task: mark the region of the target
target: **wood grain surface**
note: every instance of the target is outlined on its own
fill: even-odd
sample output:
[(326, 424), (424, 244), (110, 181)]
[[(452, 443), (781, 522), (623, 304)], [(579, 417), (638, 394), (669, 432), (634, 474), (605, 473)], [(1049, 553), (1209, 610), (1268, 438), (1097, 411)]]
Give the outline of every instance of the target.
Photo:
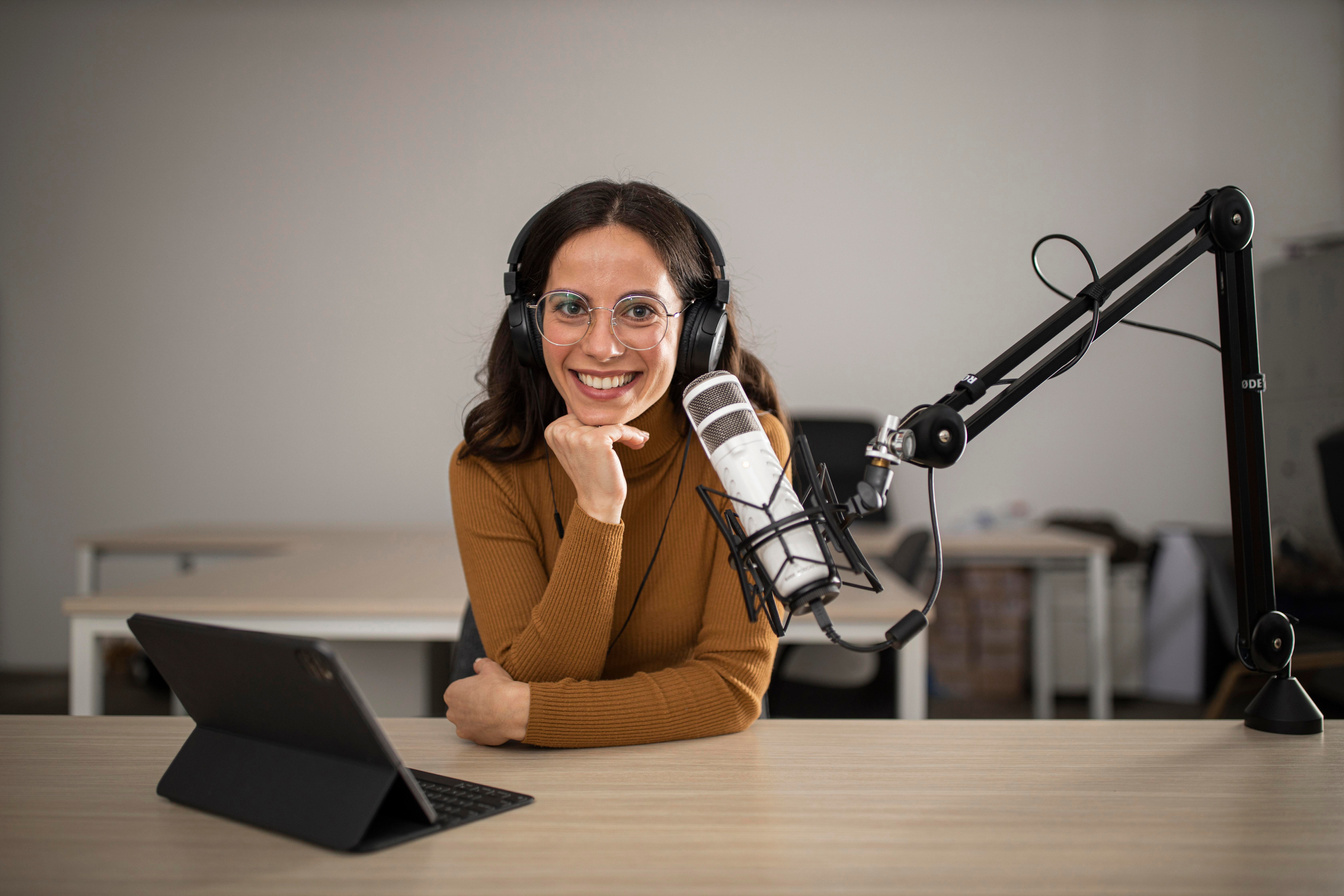
[(647, 746), (574, 751), (479, 747), (460, 741), (442, 719), (388, 720), (385, 727), (409, 766), (532, 793), (535, 805), (370, 855), (342, 855), (173, 804), (154, 795), (157, 779), (193, 725), (187, 718), (3, 717), (0, 723), (0, 890), (6, 893), (772, 893), (1323, 893), (1344, 891), (1344, 725), (1330, 720), (1322, 736), (1286, 737), (1254, 732), (1233, 721), (764, 721), (740, 735)]

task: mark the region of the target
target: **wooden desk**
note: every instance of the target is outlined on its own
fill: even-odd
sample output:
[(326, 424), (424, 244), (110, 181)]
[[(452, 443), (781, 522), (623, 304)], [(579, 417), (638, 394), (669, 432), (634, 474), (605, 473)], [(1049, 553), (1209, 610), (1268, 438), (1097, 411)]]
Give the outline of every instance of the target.
[[(1110, 540), (1072, 530), (1057, 528), (1026, 528), (944, 533), (942, 539), (945, 566), (971, 565), (1024, 566), (1036, 573), (1061, 568), (1084, 569), (1087, 579), (1089, 682), (1089, 708), (1092, 719), (1109, 719), (1112, 715), (1112, 681), (1110, 655), (1109, 611)], [(1043, 576), (1034, 573), (1032, 595), (1033, 715), (1041, 719), (1053, 717), (1054, 673), (1052, 606)], [(903, 533), (865, 536), (860, 546), (870, 557), (892, 548)]]
[(182, 718), (0, 717), (0, 865), (6, 894), (354, 893), (797, 894), (844, 893), (1210, 893), (1337, 893), (1344, 890), (1344, 723), (1327, 720), (1325, 735), (1292, 738), (1253, 731), (1236, 722), (764, 720), (740, 735), (646, 746), (577, 751), (478, 747), (458, 740), (444, 719), (388, 720), (389, 736), (409, 766), (531, 793), (535, 805), (366, 856), (338, 854), (173, 804), (154, 795), (156, 781), (192, 727)]
[[(389, 530), (294, 529), (290, 530), (211, 527), (174, 527), (83, 539), (80, 550), (104, 556), (110, 553), (201, 554), (248, 553), (258, 558), (63, 601), (63, 611), (70, 620), (71, 656), (70, 714), (89, 715), (102, 713), (103, 666), (99, 639), (130, 636), (125, 620), (136, 611), (243, 628), (350, 641), (456, 641), (468, 594), (456, 541), (451, 527)], [(849, 588), (833, 606), (831, 617), (845, 637), (861, 642), (882, 640), (885, 630), (925, 599), (883, 568), (877, 570), (885, 590), (878, 595)], [(898, 715), (916, 720), (927, 716), (927, 639), (922, 635), (898, 653)], [(811, 618), (795, 618), (785, 639), (792, 643), (828, 643)]]

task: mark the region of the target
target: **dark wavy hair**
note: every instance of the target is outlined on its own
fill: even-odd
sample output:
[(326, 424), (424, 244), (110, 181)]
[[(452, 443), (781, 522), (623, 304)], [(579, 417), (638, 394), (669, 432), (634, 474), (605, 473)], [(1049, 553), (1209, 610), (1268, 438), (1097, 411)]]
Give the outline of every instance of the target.
[[(711, 255), (672, 196), (649, 183), (600, 180), (576, 186), (550, 202), (537, 217), (519, 258), (519, 292), (533, 300), (543, 292), (552, 261), (563, 244), (581, 231), (618, 223), (639, 233), (651, 244), (666, 268), (679, 298), (688, 303), (711, 295), (716, 274)], [(476, 381), (483, 389), (478, 402), (467, 412), (464, 423), (465, 446), (460, 456), (477, 455), (494, 462), (512, 462), (531, 456), (543, 441), (545, 427), (566, 413), (564, 402), (546, 370), (525, 368), (518, 362), (505, 313), (498, 325), (484, 366), (477, 372)], [(773, 412), (787, 425), (774, 380), (760, 360), (740, 345), (736, 323), (736, 302), (730, 302), (727, 328), (718, 367), (736, 375), (758, 410)], [(677, 372), (668, 389), (678, 408), (689, 378)]]

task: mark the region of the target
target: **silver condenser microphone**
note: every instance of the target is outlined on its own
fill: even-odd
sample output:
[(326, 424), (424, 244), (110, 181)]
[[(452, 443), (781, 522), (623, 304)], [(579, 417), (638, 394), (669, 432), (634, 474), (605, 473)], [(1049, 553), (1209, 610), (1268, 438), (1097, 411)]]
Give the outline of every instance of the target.
[(738, 378), (729, 372), (713, 371), (694, 380), (683, 392), (684, 408), (749, 539), (763, 532), (767, 534), (754, 553), (773, 585), (777, 596), (793, 613), (805, 612), (815, 600), (829, 601), (839, 593), (841, 581), (824, 559), (827, 555), (811, 523), (804, 517), (773, 529), (782, 520), (804, 510), (777, 457)]

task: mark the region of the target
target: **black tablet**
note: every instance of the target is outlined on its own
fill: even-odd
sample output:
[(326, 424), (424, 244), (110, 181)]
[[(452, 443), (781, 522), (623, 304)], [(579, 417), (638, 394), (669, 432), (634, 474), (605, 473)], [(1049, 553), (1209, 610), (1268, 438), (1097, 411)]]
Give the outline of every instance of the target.
[(170, 800), (339, 850), (368, 852), (534, 802), (531, 796), (405, 768), (354, 681), (330, 645), (320, 639), (272, 634), (137, 614), (129, 619), (129, 628), (197, 725), (159, 782), (157, 792)]

